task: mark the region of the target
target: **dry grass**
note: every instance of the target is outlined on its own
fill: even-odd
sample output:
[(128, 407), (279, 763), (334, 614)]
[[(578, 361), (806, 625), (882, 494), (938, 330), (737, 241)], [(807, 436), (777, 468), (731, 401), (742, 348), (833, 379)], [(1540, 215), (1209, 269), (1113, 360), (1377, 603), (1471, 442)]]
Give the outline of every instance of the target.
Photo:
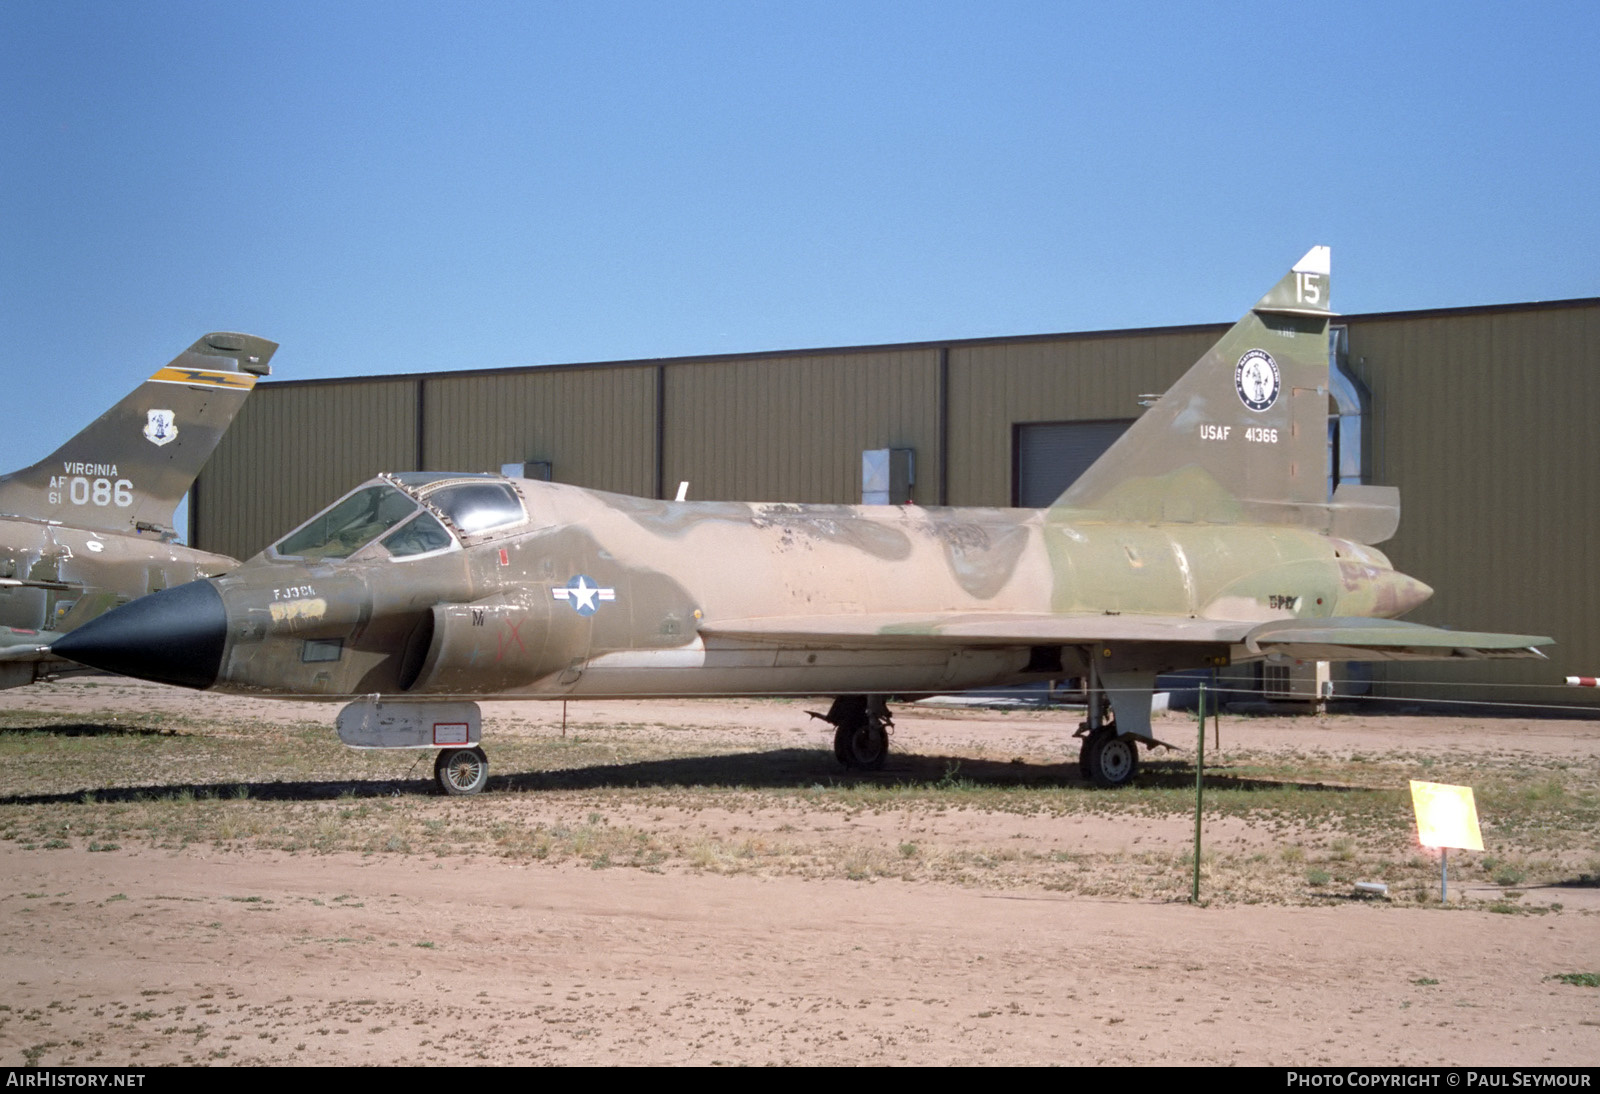
[[(877, 776), (843, 775), (825, 748), (775, 747), (770, 735), (655, 723), (578, 725), (568, 734), (526, 723), (493, 725), (488, 742), (494, 774), (488, 794), (468, 800), (433, 795), (430, 753), (349, 751), (323, 723), (100, 710), (68, 716), (27, 710), (26, 694), (0, 718), (0, 838), (35, 848), (73, 848), (114, 854), (136, 848), (439, 856), (489, 856), (595, 869), (671, 870), (945, 882), (985, 888), (1062, 891), (1100, 897), (1181, 900), (1188, 896), (1193, 860), (1184, 827), (1193, 807), (1193, 769), (1185, 760), (1148, 760), (1137, 785), (1114, 793), (1085, 787), (1065, 733), (1057, 755), (993, 758), (978, 739), (966, 758), (920, 754), (908, 733), (891, 771)], [(1303, 903), (1348, 896), (1355, 880), (1385, 880), (1393, 900), (1428, 901), (1437, 892), (1437, 860), (1417, 849), (1406, 786), (1411, 777), (1473, 785), (1491, 854), (1453, 857), (1452, 874), (1459, 882), (1498, 886), (1497, 902), (1513, 912), (1541, 905), (1520, 895), (1533, 886), (1600, 884), (1593, 835), (1600, 823), (1600, 780), (1591, 764), (1513, 754), (1427, 753), (1392, 748), (1379, 736), (1362, 754), (1332, 755), (1285, 750), (1231, 751), (1207, 778), (1208, 845), (1201, 861), (1203, 895), (1214, 903)], [(1118, 838), (1086, 842), (1072, 821), (1095, 821)]]

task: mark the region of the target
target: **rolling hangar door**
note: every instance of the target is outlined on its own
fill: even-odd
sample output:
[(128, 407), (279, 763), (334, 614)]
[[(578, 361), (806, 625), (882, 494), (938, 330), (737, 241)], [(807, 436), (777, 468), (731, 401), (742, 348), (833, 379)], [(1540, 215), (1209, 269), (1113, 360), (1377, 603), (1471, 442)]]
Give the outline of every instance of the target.
[(1012, 505), (1024, 508), (1047, 508), (1122, 435), (1135, 419), (1116, 419), (1097, 421), (1016, 423), (1013, 427)]

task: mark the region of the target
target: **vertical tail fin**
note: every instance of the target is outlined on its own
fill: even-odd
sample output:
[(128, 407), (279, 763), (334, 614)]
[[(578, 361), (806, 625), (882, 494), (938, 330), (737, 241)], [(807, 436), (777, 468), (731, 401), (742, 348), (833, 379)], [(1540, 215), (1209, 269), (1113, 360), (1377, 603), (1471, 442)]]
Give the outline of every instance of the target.
[(218, 332), (205, 335), (46, 459), (25, 469), (0, 477), (0, 513), (120, 533), (170, 535), (174, 512), (259, 377), (267, 374), (276, 343), (245, 334)]
[(1055, 505), (1097, 511), (1122, 520), (1327, 524), (1328, 334), (1331, 284), (1329, 247), (1313, 248), (1060, 497)]

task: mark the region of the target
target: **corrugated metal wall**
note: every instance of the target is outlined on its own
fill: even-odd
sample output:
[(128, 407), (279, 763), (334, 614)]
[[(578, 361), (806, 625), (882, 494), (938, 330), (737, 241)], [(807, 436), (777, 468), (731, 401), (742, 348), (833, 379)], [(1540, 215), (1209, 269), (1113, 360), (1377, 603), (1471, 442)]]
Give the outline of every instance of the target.
[(422, 464), (428, 470), (497, 471), (506, 463), (533, 460), (551, 461), (554, 479), (597, 489), (647, 496), (655, 492), (655, 367), (643, 366), (551, 369), (428, 378), (423, 394), (425, 443)]
[(1600, 305), (1361, 318), (1350, 321), (1350, 364), (1373, 394), (1372, 480), (1402, 488), (1402, 517), (1397, 537), (1381, 546), (1397, 567), (1433, 585), (1436, 595), (1408, 617), (1418, 622), (1555, 637), (1550, 664), (1524, 662), (1449, 668), (1435, 665), (1390, 666), (1380, 675), (1392, 681), (1449, 681), (1448, 686), (1390, 688), (1391, 693), (1470, 699), (1484, 680), (1526, 687), (1497, 689), (1496, 699), (1566, 703), (1599, 699), (1593, 690), (1553, 688), (1565, 674), (1591, 675), (1600, 668), (1600, 645), (1595, 632), (1600, 613), (1600, 583), (1590, 546), (1600, 542), (1600, 506), (1596, 505), (1592, 474), (1600, 467), (1600, 391), (1591, 379), (1600, 373)]
[(862, 450), (905, 446), (916, 450), (916, 498), (926, 504), (936, 500), (938, 428), (938, 350), (918, 350), (677, 363), (666, 366), (664, 468), (666, 494), (674, 494), (677, 482), (688, 481), (693, 499), (853, 503), (860, 500)]
[[(201, 478), (194, 507), (193, 541), (204, 548), (246, 557), (379, 469), (494, 470), (513, 460), (548, 459), (561, 482), (650, 496), (689, 480), (691, 498), (850, 503), (859, 499), (861, 450), (904, 446), (916, 449), (918, 502), (937, 503), (942, 471), (950, 505), (1008, 505), (1011, 499), (1015, 423), (1130, 418), (1142, 393), (1163, 391), (1227, 329), (1220, 326), (529, 369), (329, 382), (271, 382), (258, 387)], [(1351, 367), (1371, 389), (1370, 480), (1402, 488), (1400, 535), (1383, 547), (1398, 567), (1434, 585), (1437, 595), (1411, 618), (1460, 628), (1543, 633), (1559, 640), (1550, 664), (1389, 667), (1377, 670), (1380, 691), (1418, 697), (1600, 703), (1600, 691), (1551, 688), (1564, 675), (1600, 672), (1600, 642), (1588, 636), (1600, 609), (1600, 578), (1591, 571), (1589, 547), (1600, 535), (1587, 472), (1600, 464), (1600, 396), (1589, 379), (1600, 370), (1600, 301), (1347, 317)], [(1467, 680), (1499, 683), (1487, 691), (1466, 686)]]

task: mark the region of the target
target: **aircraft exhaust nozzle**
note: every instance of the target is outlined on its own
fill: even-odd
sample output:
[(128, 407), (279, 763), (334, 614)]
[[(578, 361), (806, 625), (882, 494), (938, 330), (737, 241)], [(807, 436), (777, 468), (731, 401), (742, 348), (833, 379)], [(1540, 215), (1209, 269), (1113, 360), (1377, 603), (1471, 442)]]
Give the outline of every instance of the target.
[(86, 623), (53, 642), (53, 653), (86, 666), (122, 675), (202, 690), (213, 686), (219, 674), (228, 629), (222, 597), (212, 582), (203, 580), (160, 591), (131, 602)]

